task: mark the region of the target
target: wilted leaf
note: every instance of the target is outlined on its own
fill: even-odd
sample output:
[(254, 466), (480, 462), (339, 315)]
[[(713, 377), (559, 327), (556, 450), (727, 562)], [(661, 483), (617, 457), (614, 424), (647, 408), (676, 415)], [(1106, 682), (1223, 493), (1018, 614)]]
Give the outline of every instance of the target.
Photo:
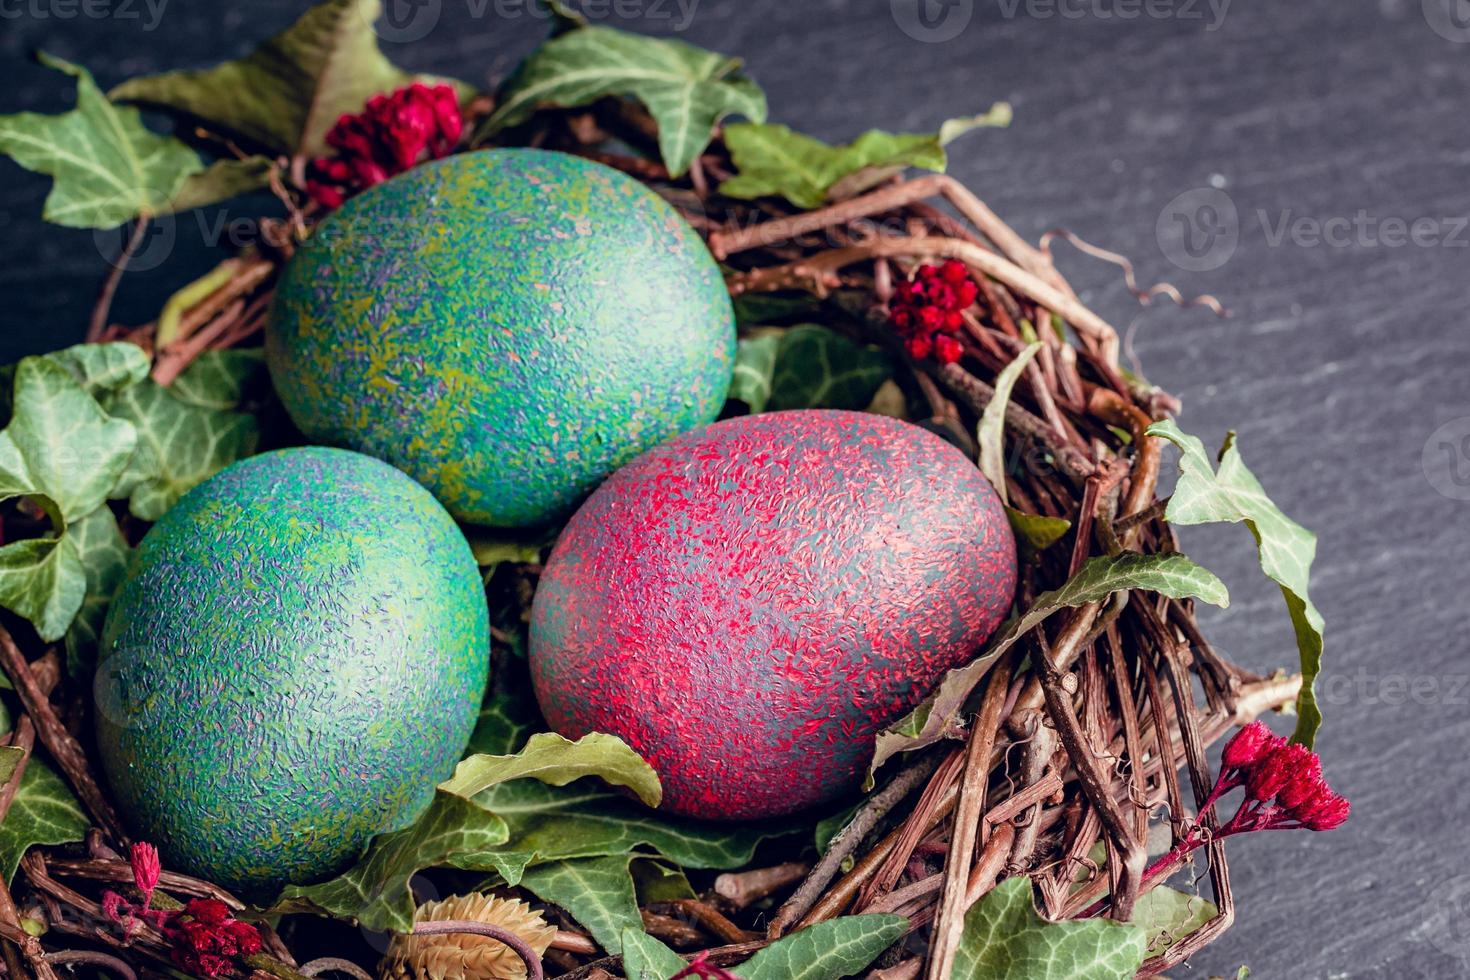
[[(248, 361), (213, 359), (189, 367), (168, 389), (149, 379), (109, 396), (104, 402), (110, 414), (133, 423), (138, 435), (138, 447), (119, 486), (128, 495), (131, 513), (144, 520), (158, 520), (185, 492), (231, 463), (253, 453), (259, 437), (258, 421), (250, 414), (203, 406), (200, 402), (226, 403), (232, 395), (238, 401), (240, 383), (235, 371)], [(251, 370), (260, 368), (257, 360)]]
[(1213, 903), (1196, 895), (1188, 894), (1163, 886), (1159, 886), (1138, 897), (1130, 923), (1142, 929), (1147, 937), (1146, 955), (1150, 957), (1160, 955), (1181, 940), (1214, 919), (1218, 914), (1218, 908)]
[(904, 935), (909, 922), (902, 916), (886, 914), (849, 916), (821, 922), (789, 935), (761, 950), (736, 969), (737, 975), (748, 980), (837, 980), (854, 975), (864, 969), (881, 953)]
[(11, 806), (0, 828), (0, 867), (6, 882), (11, 881), (23, 855), (32, 846), (71, 843), (83, 840), (91, 824), (87, 815), (64, 782), (41, 760), (33, 757), (28, 761)]
[(1006, 411), (1016, 381), (1042, 346), (1038, 343), (1025, 347), (997, 376), (993, 396), (984, 411), (978, 426), (979, 467), (995, 489), (1004, 504), (1009, 505), (1009, 500), (1005, 477), (1004, 431)]
[(662, 793), (658, 776), (649, 764), (617, 736), (593, 732), (573, 742), (555, 733), (541, 733), (532, 736), (522, 751), (512, 755), (475, 754), (461, 761), (452, 777), (440, 785), (440, 789), (460, 796), (471, 797), (497, 784), (520, 778), (533, 778), (553, 786), (564, 786), (576, 779), (592, 776), (611, 784), (630, 788), (651, 808), (659, 805)]
[(629, 980), (669, 980), (688, 966), (680, 956), (656, 938), (647, 935), (640, 926), (625, 929), (622, 934), (621, 944), (625, 977)]
[(828, 328), (812, 324), (794, 326), (781, 334), (767, 407), (772, 411), (808, 408), (860, 410), (867, 406), (880, 386), (892, 374), (892, 363), (880, 350), (856, 343)]
[(1293, 739), (1310, 747), (1323, 718), (1315, 697), (1314, 684), (1322, 662), (1324, 621), (1308, 594), (1310, 572), (1316, 549), (1316, 536), (1286, 516), (1266, 493), (1256, 476), (1244, 465), (1232, 432), (1220, 450), (1218, 472), (1212, 465), (1200, 439), (1182, 432), (1173, 421), (1164, 421), (1151, 426), (1148, 434), (1169, 440), (1181, 449), (1180, 476), (1165, 512), (1166, 519), (1177, 526), (1224, 522), (1244, 522), (1256, 540), (1261, 568), (1282, 590), (1295, 633), (1301, 660), (1303, 682), (1297, 705), (1297, 724)]
[(720, 193), (743, 200), (777, 195), (802, 208), (815, 209), (830, 201), (856, 196), (911, 166), (942, 173), (948, 164), (944, 147), (959, 135), (981, 126), (1007, 126), (1011, 121), (1011, 107), (999, 102), (986, 114), (946, 121), (936, 134), (894, 134), (871, 129), (850, 143), (835, 147), (779, 124), (737, 123), (726, 127), (725, 136), (737, 173), (719, 186)]
[(541, 106), (576, 107), (607, 96), (632, 96), (644, 104), (657, 123), (660, 152), (667, 167), (674, 176), (682, 175), (710, 142), (714, 126), (727, 115), (738, 114), (760, 122), (766, 118), (766, 100), (760, 89), (740, 72), (741, 61), (689, 45), (679, 40), (648, 37), (604, 27), (579, 27), (555, 37), (538, 47), (506, 82), (498, 93), (497, 108), (474, 137), (478, 143), (503, 129), (522, 123)]
[(215, 204), (268, 186), (271, 172), (277, 167), (274, 161), (264, 156), (254, 156), (242, 159), (223, 159), (215, 161), (202, 171), (191, 175), (167, 203), (168, 212), (180, 212)]
[(282, 33), (263, 43), (245, 58), (198, 71), (178, 71), (132, 79), (111, 90), (110, 97), (181, 114), (275, 154), (315, 156), (326, 152), (325, 135), (342, 114), (359, 112), (371, 96), (407, 85), (414, 77), (392, 65), (380, 51), (373, 27), (381, 12), (379, 0), (329, 0), (313, 7)]
[(507, 826), (500, 817), (463, 798), (437, 791), (433, 803), (411, 827), (375, 837), (362, 859), (344, 874), (319, 884), (287, 887), (276, 907), (279, 911), (317, 911), (358, 921), (365, 929), (407, 932), (411, 927), (415, 905), (408, 883), (421, 869), (444, 866), (473, 870), (489, 870), (494, 866), (486, 859), (487, 851), (506, 842)]
[(1038, 552), (1050, 547), (1066, 535), (1072, 525), (1068, 519), (1028, 514), (1008, 506), (1006, 511), (1009, 522), (1018, 539), (1026, 546)]
[(770, 398), (777, 353), (781, 343), (780, 333), (776, 331), (766, 331), (739, 339), (731, 386), (727, 397), (747, 404), (753, 414), (763, 412)]
[(85, 583), (83, 602), (65, 636), (68, 673), (74, 678), (89, 679), (95, 662), (96, 647), (108, 606), (126, 572), (129, 547), (111, 510), (100, 506), (90, 514), (69, 526), (67, 536), (83, 570)]
[(1118, 591), (1136, 589), (1178, 598), (1196, 598), (1222, 607), (1228, 605), (1228, 593), (1222, 581), (1181, 554), (1142, 554), (1126, 552), (1112, 557), (1100, 556), (1088, 560), (1074, 577), (1057, 590), (1041, 594), (1021, 617), (1012, 619), (992, 639), (985, 652), (968, 665), (949, 671), (934, 692), (908, 715), (878, 735), (870, 776), (895, 753), (921, 748), (939, 741), (954, 723), (964, 703), (998, 656), (1055, 612), (1101, 600)]
[(1022, 875), (1000, 883), (966, 914), (963, 932), (951, 976), (955, 980), (1070, 980), (1084, 977), (1088, 980), (1131, 980), (1145, 958), (1146, 934), (1139, 926), (1098, 919), (1052, 923), (1042, 918), (1034, 909), (1030, 879)]
[(549, 862), (527, 869), (519, 884), (542, 900), (563, 908), (608, 952), (615, 955), (622, 951), (622, 939), (626, 930), (641, 930), (641, 921), (632, 878), (629, 871), (630, 855)]
[(55, 181), (44, 205), (43, 218), (68, 227), (110, 228), (139, 216), (164, 213), (168, 203), (189, 176), (205, 168), (197, 154), (180, 140), (155, 134), (143, 126), (138, 110), (114, 106), (98, 89), (89, 71), (60, 59), (40, 53), (41, 63), (77, 78), (77, 108), (57, 116), (23, 113), (0, 117), (0, 149), (24, 168), (52, 176)]

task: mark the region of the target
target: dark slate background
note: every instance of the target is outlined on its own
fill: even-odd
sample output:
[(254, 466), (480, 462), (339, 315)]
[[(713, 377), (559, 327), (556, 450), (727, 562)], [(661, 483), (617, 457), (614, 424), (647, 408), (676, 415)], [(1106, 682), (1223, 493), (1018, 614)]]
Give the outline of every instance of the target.
[[(1323, 752), (1332, 781), (1355, 802), (1353, 820), (1333, 835), (1277, 834), (1233, 842), (1238, 925), (1179, 975), (1230, 974), (1246, 962), (1263, 978), (1434, 978), (1470, 976), (1470, 870), (1465, 749), (1470, 713), (1463, 568), (1470, 559), (1470, 343), (1464, 308), (1470, 260), (1470, 144), (1464, 117), (1470, 85), (1470, 5), (1461, 0), (880, 0), (619, 1), (587, 4), (602, 19), (742, 55), (769, 94), (773, 117), (833, 141), (868, 128), (923, 129), (1006, 98), (1018, 118), (1009, 132), (972, 134), (954, 148), (952, 170), (1030, 238), (1058, 225), (1137, 258), (1143, 276), (1222, 296), (1235, 317), (1133, 303), (1114, 270), (1068, 253), (1063, 266), (1094, 306), (1125, 330), (1150, 377), (1184, 398), (1184, 426), (1214, 444), (1236, 426), (1246, 458), (1279, 502), (1322, 536), (1313, 592), (1329, 623)], [(25, 60), (36, 46), (87, 64), (105, 85), (139, 73), (234, 58), (299, 14), (302, 0), (253, 0), (248, 4), (155, 0), (0, 0), (0, 111), (65, 109), (68, 84)], [(38, 221), (47, 181), (0, 162), (0, 354), (5, 360), (79, 340), (106, 252), (118, 237), (50, 228)], [(424, 19), (399, 21), (418, 43), (385, 45), (399, 62), (484, 83), (503, 75), (545, 27), (519, 0), (420, 0)], [(1187, 533), (1187, 546), (1231, 584), (1235, 604), (1207, 624), (1225, 652), (1259, 669), (1295, 658), (1280, 596), (1255, 572), (1248, 533), (1232, 528)], [(212, 265), (221, 228), (217, 214), (183, 217), (143, 255), (155, 269), (128, 274), (114, 310), (125, 323), (150, 319), (165, 292)]]

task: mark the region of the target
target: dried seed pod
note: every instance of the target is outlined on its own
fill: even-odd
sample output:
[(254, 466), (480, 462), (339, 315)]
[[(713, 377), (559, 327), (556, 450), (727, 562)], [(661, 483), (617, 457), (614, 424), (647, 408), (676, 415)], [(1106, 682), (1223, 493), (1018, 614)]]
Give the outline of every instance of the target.
[[(383, 980), (526, 980), (525, 964), (517, 954), (502, 943), (487, 937), (464, 933), (422, 935), (398, 935), (393, 938), (380, 971)], [(539, 955), (544, 954), (555, 936), (556, 928), (546, 923), (541, 914), (522, 901), (478, 893), (421, 904), (415, 912), (414, 922), (466, 920), (498, 926), (519, 935)]]

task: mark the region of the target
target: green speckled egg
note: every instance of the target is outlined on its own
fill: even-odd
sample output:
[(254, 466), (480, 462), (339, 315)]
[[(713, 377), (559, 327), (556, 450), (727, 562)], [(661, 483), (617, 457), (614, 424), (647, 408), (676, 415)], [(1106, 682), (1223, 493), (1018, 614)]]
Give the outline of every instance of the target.
[(238, 462), (192, 490), (144, 536), (107, 618), (95, 688), (99, 747), (104, 768), (134, 835), (159, 846), (166, 864), (254, 897), (332, 873), (352, 861), (373, 834), (410, 823), (462, 755), (476, 719), (488, 672), (488, 612), (475, 560), (452, 518), (424, 488), (380, 460), (334, 448), (282, 450)]
[(425, 485), (462, 521), (499, 526), (531, 526), (564, 516), (609, 473), (648, 448), (717, 417), (731, 381), (736, 341), (732, 308), (718, 267), (697, 234), (671, 206), (634, 179), (601, 164), (557, 152), (518, 149), (471, 152), (418, 167), (353, 198), (326, 219), (286, 266), (267, 329), (267, 354), (276, 389), (299, 428), (315, 441), (359, 450), (389, 461)]

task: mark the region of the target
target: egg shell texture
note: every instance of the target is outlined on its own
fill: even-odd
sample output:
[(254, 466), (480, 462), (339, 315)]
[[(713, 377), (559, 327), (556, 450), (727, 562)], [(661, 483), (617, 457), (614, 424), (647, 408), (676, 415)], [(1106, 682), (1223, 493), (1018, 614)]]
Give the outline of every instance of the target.
[(871, 757), (876, 732), (914, 706), (944, 672), (973, 656), (1010, 609), (1017, 578), (1014, 540), (999, 499), (971, 461), (939, 437), (901, 421), (853, 412), (797, 410), (723, 421), (655, 448), (614, 474), (571, 519), (548, 561), (533, 603), (530, 662), (538, 700), (551, 725), (568, 738), (599, 730), (620, 735), (648, 759), (663, 779), (666, 808), (692, 816), (728, 819), (764, 818), (816, 805), (854, 787)]
[(373, 834), (411, 822), (455, 767), (475, 723), (488, 672), (489, 624), (482, 584), (469, 547), (450, 516), (425, 489), (382, 461), (337, 449), (307, 448), (265, 454), (235, 464), (186, 494), (142, 540), (106, 622), (95, 691), (101, 760), (125, 817), (137, 837), (159, 845), (166, 865), (255, 897), (335, 871), (353, 859)]
[(561, 518), (615, 468), (667, 437), (715, 419), (730, 387), (736, 341), (733, 311), (719, 269), (698, 235), (670, 205), (629, 176), (579, 157), (539, 150), (495, 150), (462, 154), (415, 168), (352, 199), (325, 220), (287, 264), (267, 328), (267, 358), (276, 387), (293, 420), (314, 441), (353, 448), (388, 460), (423, 483), (461, 520), (499, 526), (526, 526)]

